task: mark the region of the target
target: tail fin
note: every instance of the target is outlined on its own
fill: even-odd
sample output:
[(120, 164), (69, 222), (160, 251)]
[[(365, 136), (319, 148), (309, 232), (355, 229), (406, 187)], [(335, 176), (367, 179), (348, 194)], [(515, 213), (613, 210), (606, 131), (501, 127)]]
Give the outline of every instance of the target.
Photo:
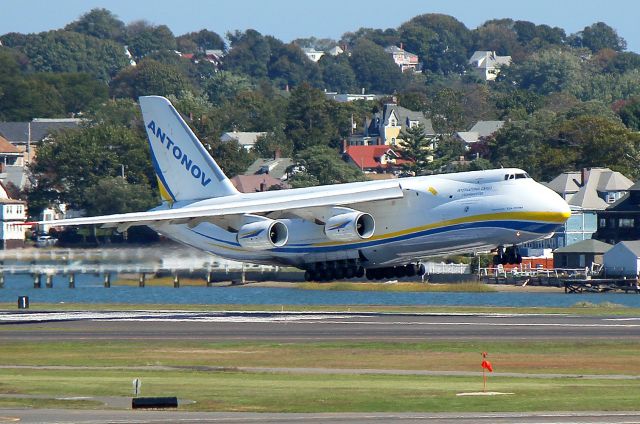
[(184, 200), (193, 200), (237, 194), (238, 192), (170, 102), (166, 98), (159, 96), (145, 96), (139, 98), (140, 105), (150, 146), (153, 163), (155, 169), (162, 198), (167, 201), (172, 202)]

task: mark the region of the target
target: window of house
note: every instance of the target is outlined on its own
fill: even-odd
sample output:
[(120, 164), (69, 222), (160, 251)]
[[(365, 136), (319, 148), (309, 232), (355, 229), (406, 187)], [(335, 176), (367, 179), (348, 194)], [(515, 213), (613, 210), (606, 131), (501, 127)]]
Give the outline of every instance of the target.
[(606, 226), (606, 222), (607, 222), (606, 218), (600, 218), (599, 221), (598, 227), (601, 228), (605, 228)]
[(635, 220), (632, 218), (621, 218), (618, 220), (618, 224), (620, 228), (633, 228), (635, 225)]

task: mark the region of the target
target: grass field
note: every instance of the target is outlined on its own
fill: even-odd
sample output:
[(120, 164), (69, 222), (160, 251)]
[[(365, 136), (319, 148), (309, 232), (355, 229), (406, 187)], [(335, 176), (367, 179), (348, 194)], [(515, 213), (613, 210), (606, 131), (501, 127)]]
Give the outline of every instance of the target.
[[(59, 396), (131, 396), (131, 380), (141, 378), (143, 396), (172, 396), (197, 401), (183, 408), (194, 410), (311, 412), (324, 411), (520, 411), (623, 410), (635, 410), (640, 392), (640, 379), (613, 379), (606, 374), (640, 376), (640, 342), (593, 340), (582, 342), (515, 341), (511, 342), (443, 341), (416, 343), (365, 342), (300, 343), (198, 342), (145, 341), (7, 342), (0, 344), (0, 394), (49, 395), (51, 399), (0, 399), (0, 406), (16, 405), (51, 406)], [(482, 390), (482, 377), (453, 375), (457, 372), (480, 372), (481, 351), (488, 351), (496, 373), (557, 374), (590, 375), (590, 379), (566, 377), (551, 378), (541, 375), (528, 378), (490, 375), (488, 390), (515, 393), (494, 398), (458, 397), (457, 393)], [(452, 375), (396, 375), (392, 370), (451, 371)], [(319, 367), (343, 371), (330, 374), (303, 372), (299, 369)], [(97, 404), (74, 401), (69, 407), (95, 408)], [(368, 369), (391, 370), (379, 375), (372, 375), (359, 371)], [(237, 367), (262, 367), (263, 371), (244, 372)]]

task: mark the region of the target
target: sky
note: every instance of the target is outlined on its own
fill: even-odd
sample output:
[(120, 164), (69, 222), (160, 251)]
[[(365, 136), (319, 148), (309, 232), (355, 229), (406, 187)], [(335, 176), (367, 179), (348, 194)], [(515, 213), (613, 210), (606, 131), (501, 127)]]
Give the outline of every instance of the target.
[(595, 22), (602, 21), (614, 28), (627, 41), (628, 50), (640, 53), (640, 26), (638, 22), (640, 3), (636, 0), (496, 0), (488, 1), (466, 0), (208, 0), (0, 0), (0, 34), (11, 32), (30, 33), (62, 28), (93, 8), (99, 7), (108, 9), (126, 23), (138, 20), (145, 20), (155, 25), (165, 24), (177, 35), (206, 28), (223, 36), (228, 31), (254, 29), (266, 35), (271, 35), (285, 42), (298, 38), (310, 37), (339, 39), (344, 32), (354, 31), (361, 27), (380, 28), (395, 28), (417, 15), (427, 13), (443, 13), (455, 17), (471, 29), (492, 18), (510, 18), (561, 27), (569, 34), (579, 31)]

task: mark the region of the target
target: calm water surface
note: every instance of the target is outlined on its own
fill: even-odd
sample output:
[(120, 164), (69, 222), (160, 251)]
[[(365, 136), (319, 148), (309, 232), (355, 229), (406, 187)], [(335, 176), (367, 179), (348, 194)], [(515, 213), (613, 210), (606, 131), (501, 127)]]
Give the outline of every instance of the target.
[(511, 292), (485, 293), (370, 292), (301, 290), (293, 288), (271, 288), (246, 286), (238, 287), (204, 287), (183, 287), (176, 289), (172, 287), (131, 287), (115, 286), (107, 289), (102, 286), (103, 277), (90, 275), (77, 275), (75, 289), (68, 288), (68, 280), (62, 276), (54, 278), (54, 288), (45, 288), (45, 278), (42, 279), (42, 288), (34, 289), (31, 277), (24, 275), (7, 275), (4, 289), (0, 289), (0, 302), (17, 302), (18, 296), (29, 296), (31, 305), (39, 303), (122, 303), (145, 304), (231, 304), (298, 305), (389, 305), (470, 306), (543, 307), (562, 307), (571, 306), (582, 301), (597, 303), (610, 302), (631, 307), (640, 307), (640, 295), (617, 293), (583, 294), (545, 293), (515, 293)]

